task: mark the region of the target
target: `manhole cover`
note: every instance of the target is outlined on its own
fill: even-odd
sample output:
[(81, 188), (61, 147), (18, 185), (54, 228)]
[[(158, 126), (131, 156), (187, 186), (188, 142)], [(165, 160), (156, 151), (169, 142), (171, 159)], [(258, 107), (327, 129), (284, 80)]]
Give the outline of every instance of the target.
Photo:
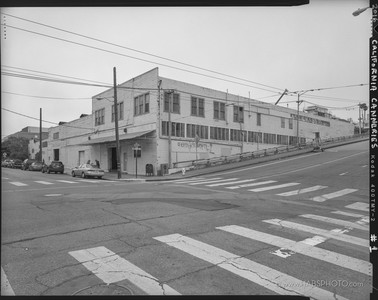
[(128, 288), (120, 285), (113, 284), (107, 285), (103, 284), (99, 284), (89, 287), (87, 287), (76, 292), (72, 295), (133, 295), (132, 291)]

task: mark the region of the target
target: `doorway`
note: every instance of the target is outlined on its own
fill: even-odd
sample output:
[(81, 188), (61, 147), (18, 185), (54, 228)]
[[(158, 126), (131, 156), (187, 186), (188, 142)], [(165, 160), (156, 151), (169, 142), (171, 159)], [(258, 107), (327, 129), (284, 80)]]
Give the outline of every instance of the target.
[(113, 170), (117, 170), (117, 160), (116, 151), (116, 147), (112, 147), (111, 149), (110, 147), (110, 156), (111, 160), (110, 164), (111, 168), (109, 169)]

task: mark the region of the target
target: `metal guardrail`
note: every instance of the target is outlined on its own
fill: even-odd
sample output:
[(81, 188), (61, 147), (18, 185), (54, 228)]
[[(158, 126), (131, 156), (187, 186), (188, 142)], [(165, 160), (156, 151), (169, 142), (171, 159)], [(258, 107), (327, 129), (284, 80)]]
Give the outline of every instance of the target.
[[(275, 155), (282, 153), (286, 153), (294, 151), (299, 150), (314, 148), (313, 141), (305, 144), (300, 144), (298, 149), (298, 146), (288, 145), (264, 149), (256, 151), (251, 152), (247, 152), (226, 156), (215, 157), (206, 159), (192, 160), (183, 161), (177, 162), (172, 163), (174, 168), (192, 168), (196, 169), (237, 162), (263, 157)], [(369, 137), (369, 134), (363, 134), (359, 135), (347, 136), (325, 139), (321, 141), (321, 146), (325, 147), (331, 144), (342, 142), (346, 142)]]

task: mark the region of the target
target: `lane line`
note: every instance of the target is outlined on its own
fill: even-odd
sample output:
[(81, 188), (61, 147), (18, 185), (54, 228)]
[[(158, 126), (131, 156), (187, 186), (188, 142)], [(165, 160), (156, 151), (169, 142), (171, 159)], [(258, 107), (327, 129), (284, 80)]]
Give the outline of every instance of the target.
[(83, 264), (86, 268), (103, 281), (108, 284), (118, 282), (124, 280), (128, 280), (147, 293), (153, 295), (181, 295), (166, 284), (161, 284), (156, 278), (119, 256), (105, 247), (101, 246), (93, 248), (69, 252), (70, 255)]
[(189, 183), (189, 185), (194, 185), (205, 184), (212, 183), (223, 182), (237, 180), (240, 178), (227, 178), (229, 179), (216, 180), (212, 179), (208, 181), (198, 182), (193, 183)]
[(12, 288), (4, 271), (2, 267), (1, 268), (1, 296), (15, 296), (15, 294)]
[(245, 179), (247, 180), (243, 180), (232, 182), (219, 183), (207, 185), (205, 186), (212, 187), (218, 186), (229, 185), (234, 184), (247, 182), (256, 181), (256, 179)]
[(341, 211), (332, 211), (331, 213), (343, 215), (348, 216), (360, 218), (363, 218), (367, 216), (364, 215), (352, 213)]
[(279, 194), (276, 195), (280, 196), (291, 196), (306, 193), (323, 189), (328, 187), (329, 186), (325, 186), (317, 185), (312, 187), (301, 189), (295, 190)]
[(257, 284), (276, 293), (283, 295), (303, 295), (311, 297), (315, 299), (347, 299), (330, 292), (319, 288), (289, 275), (242, 257), (196, 240), (179, 234), (172, 234), (153, 238), (170, 246), (210, 263)]
[(362, 239), (357, 237), (345, 235), (342, 233), (348, 232), (348, 230), (334, 229), (330, 231), (322, 229), (301, 224), (293, 222), (276, 219), (269, 220), (263, 220), (263, 222), (278, 226), (310, 233), (318, 235), (348, 243), (360, 246), (368, 247), (370, 242), (366, 239)]
[(60, 180), (56, 180), (56, 181), (64, 183), (72, 183), (76, 184), (79, 182), (73, 181)]
[(323, 202), (330, 199), (342, 196), (358, 191), (358, 189), (345, 189), (332, 193), (323, 195), (315, 197), (310, 199), (311, 200), (318, 202)]
[(370, 204), (361, 202), (357, 202), (346, 206), (344, 207), (357, 210), (365, 211), (369, 211), (369, 205)]
[(324, 249), (310, 246), (302, 242), (298, 242), (277, 236), (268, 234), (239, 226), (235, 225), (216, 227), (218, 229), (251, 239), (255, 240), (278, 247), (288, 249), (297, 253), (339, 266), (341, 267), (350, 269), (364, 274), (371, 275), (371, 266), (370, 262), (362, 260)]
[(45, 185), (53, 185), (54, 183), (43, 181), (34, 181), (34, 182)]
[(350, 172), (347, 172), (339, 174), (341, 176), (343, 176), (349, 173)]
[(28, 186), (28, 184), (26, 184), (19, 182), (8, 182), (11, 184), (17, 186)]
[(350, 227), (362, 230), (367, 231), (369, 230), (368, 226), (365, 226), (357, 224), (353, 222), (337, 219), (316, 215), (308, 214), (300, 215), (300, 217), (302, 217), (316, 220), (334, 224), (346, 227)]
[(253, 189), (249, 189), (248, 191), (257, 192), (265, 191), (275, 189), (283, 188), (296, 185), (298, 185), (301, 183), (287, 183), (285, 184), (277, 185), (265, 187)]
[(277, 182), (273, 180), (268, 180), (270, 181), (266, 181), (254, 183), (241, 185), (234, 186), (230, 187), (225, 187), (228, 189), (236, 189), (246, 187), (262, 185)]

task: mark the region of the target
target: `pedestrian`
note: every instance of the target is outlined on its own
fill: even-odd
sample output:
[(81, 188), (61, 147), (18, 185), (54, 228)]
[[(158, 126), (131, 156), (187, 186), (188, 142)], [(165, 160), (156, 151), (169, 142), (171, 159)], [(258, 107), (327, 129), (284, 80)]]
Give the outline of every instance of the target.
[(91, 161), (89, 160), (88, 159), (87, 164), (91, 164)]
[(96, 161), (96, 165), (99, 169), (100, 168), (100, 164), (98, 160), (96, 158), (95, 163)]

